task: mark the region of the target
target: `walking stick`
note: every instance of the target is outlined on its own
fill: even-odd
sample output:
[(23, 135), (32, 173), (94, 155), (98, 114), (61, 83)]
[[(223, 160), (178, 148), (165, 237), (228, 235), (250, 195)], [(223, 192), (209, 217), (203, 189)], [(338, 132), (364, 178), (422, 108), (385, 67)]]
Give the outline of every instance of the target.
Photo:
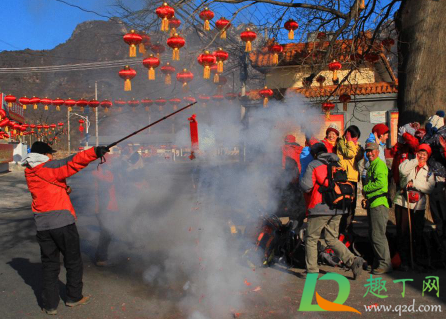
[(410, 249), (411, 265), (411, 269), (413, 269), (414, 268), (413, 253), (412, 233), (411, 220), (410, 210), (409, 195), (407, 188), (406, 187), (407, 204), (408, 212), (409, 231), (410, 239)]

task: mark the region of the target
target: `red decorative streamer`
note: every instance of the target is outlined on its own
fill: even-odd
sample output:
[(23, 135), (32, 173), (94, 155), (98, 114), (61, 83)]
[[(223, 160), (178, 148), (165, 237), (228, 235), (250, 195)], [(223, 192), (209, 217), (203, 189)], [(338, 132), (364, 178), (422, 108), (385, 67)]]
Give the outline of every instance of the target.
[(196, 158), (195, 157), (194, 152), (199, 149), (198, 129), (198, 124), (196, 120), (196, 115), (194, 114), (189, 118), (188, 119), (190, 123), (191, 146), (191, 155), (188, 157), (192, 160)]

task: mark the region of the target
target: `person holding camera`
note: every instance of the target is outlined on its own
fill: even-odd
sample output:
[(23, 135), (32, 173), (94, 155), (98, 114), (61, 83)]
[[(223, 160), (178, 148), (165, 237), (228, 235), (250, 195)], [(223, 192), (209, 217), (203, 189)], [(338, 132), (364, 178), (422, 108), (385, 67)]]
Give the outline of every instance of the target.
[[(401, 191), (396, 194), (394, 201), (397, 232), (397, 246), (401, 261), (400, 271), (409, 271), (409, 253), (410, 242), (409, 229), (409, 219), (411, 222), (411, 226), (413, 230), (413, 241), (415, 249), (415, 258), (419, 257), (422, 250), (423, 231), (425, 223), (426, 195), (431, 193), (435, 187), (435, 178), (427, 164), (428, 159), (432, 153), (431, 148), (428, 144), (420, 144), (416, 153), (416, 158), (411, 160), (406, 160), (399, 165), (400, 181), (400, 187)], [(408, 211), (410, 211), (410, 220)]]
[(110, 150), (106, 147), (94, 147), (60, 160), (54, 160), (53, 155), (56, 151), (46, 143), (38, 141), (33, 144), (29, 153), (21, 165), (26, 167), (25, 174), (27, 184), (32, 196), (32, 208), (37, 230), (37, 240), (40, 246), (43, 272), (43, 311), (50, 315), (56, 315), (59, 302), (59, 286), (58, 277), (60, 270), (60, 252), (64, 257), (64, 265), (66, 269), (66, 306), (71, 307), (89, 303), (90, 296), (82, 296), (83, 284), (82, 280), (83, 274), (83, 265), (80, 250), (79, 237), (75, 222), (76, 215), (69, 196), (71, 189), (67, 186), (66, 179), (84, 168), (91, 162), (102, 157)]

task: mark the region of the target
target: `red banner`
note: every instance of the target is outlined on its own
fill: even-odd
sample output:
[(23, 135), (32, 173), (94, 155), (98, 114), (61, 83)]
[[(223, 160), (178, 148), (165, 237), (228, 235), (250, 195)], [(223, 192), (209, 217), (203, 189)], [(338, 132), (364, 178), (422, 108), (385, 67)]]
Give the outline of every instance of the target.
[(8, 163), (12, 161), (13, 161), (13, 149), (14, 149), (13, 145), (9, 144), (0, 144), (0, 163)]

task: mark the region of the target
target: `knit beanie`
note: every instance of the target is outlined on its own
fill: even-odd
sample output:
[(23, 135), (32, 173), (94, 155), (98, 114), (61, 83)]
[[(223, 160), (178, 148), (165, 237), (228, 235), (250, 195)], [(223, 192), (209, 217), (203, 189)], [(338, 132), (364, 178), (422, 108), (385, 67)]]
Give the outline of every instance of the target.
[(339, 129), (337, 125), (335, 123), (331, 123), (326, 130), (326, 136), (328, 136), (329, 132), (334, 132), (338, 137), (340, 134)]
[(437, 116), (444, 118), (445, 116), (445, 112), (442, 110), (438, 110), (436, 113)]
[(384, 124), (380, 123), (375, 125), (372, 130), (372, 133), (376, 133), (378, 137), (379, 137), (389, 132), (390, 131), (388, 127)]

